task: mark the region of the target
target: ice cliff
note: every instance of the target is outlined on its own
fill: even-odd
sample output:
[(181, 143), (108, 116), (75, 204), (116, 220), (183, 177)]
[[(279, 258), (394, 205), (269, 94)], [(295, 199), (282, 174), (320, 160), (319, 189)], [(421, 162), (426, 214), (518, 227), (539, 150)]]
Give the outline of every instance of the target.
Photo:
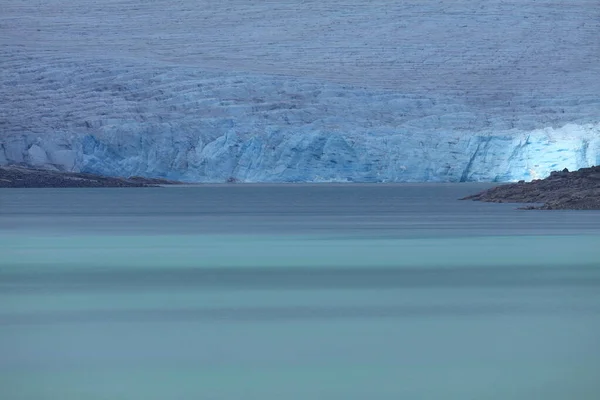
[(116, 68), (107, 64), (78, 62), (50, 64), (46, 62), (18, 75), (5, 77), (5, 85), (22, 100), (5, 105), (0, 146), (0, 163), (22, 163), (32, 166), (114, 175), (160, 177), (202, 182), (244, 181), (251, 182), (348, 181), (383, 182), (408, 181), (510, 181), (543, 177), (556, 169), (575, 169), (600, 163), (600, 123), (590, 117), (600, 104), (595, 98), (565, 100), (524, 99), (516, 104), (500, 100), (481, 107), (455, 97), (411, 96), (388, 90), (370, 90), (291, 78), (197, 72), (188, 68), (144, 68), (134, 65)]
[(7, 0), (0, 20), (0, 163), (125, 176), (137, 175), (200, 182), (244, 181), (249, 182), (349, 181), (380, 182), (415, 181), (515, 181), (546, 177), (553, 169), (573, 169), (600, 164), (600, 74), (597, 19), (585, 0), (536, 3), (473, 0), (450, 2), (398, 2), (349, 0), (342, 9), (333, 1), (267, 2), (248, 0), (205, 4), (184, 0), (163, 7), (160, 2), (115, 2), (114, 7), (98, 7), (90, 0), (75, 0), (57, 8), (49, 4)]

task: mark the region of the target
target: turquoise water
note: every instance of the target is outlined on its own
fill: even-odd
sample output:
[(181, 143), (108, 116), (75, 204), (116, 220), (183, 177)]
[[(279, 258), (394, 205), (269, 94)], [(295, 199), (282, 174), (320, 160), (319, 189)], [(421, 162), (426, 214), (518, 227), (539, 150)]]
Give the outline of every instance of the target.
[(537, 212), (515, 210), (515, 205), (462, 202), (455, 200), (486, 185), (234, 185), (144, 189), (0, 190), (0, 397), (10, 399), (402, 399), (482, 399), (597, 399), (600, 390), (600, 212)]

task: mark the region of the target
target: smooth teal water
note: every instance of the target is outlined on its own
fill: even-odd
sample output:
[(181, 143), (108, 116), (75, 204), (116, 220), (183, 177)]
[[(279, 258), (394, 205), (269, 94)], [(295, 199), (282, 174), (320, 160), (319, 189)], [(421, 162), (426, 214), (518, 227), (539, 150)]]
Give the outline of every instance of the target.
[(486, 185), (412, 184), (408, 185), (232, 185), (177, 188), (68, 190), (0, 190), (0, 399), (396, 399), (401, 398), (442, 399), (597, 399), (600, 389), (600, 212), (520, 212), (515, 205), (463, 202), (455, 200)]

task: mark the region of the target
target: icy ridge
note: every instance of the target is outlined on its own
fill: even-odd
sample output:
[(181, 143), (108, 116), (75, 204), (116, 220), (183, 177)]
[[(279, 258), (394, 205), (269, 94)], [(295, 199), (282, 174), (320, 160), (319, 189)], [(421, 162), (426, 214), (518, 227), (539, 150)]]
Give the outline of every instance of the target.
[[(574, 169), (600, 164), (600, 124), (598, 120), (600, 99), (582, 96), (574, 99), (533, 98), (515, 97), (479, 103), (463, 96), (428, 96), (321, 83), (305, 79), (243, 74), (210, 73), (183, 67), (147, 67), (134, 63), (111, 64), (99, 61), (51, 60), (43, 59), (26, 69), (4, 70), (2, 92), (13, 101), (3, 103), (3, 116), (0, 127), (0, 164), (24, 164), (30, 166), (122, 176), (162, 177), (195, 182), (243, 181), (248, 182), (357, 181), (368, 182), (433, 181), (501, 181), (530, 180), (548, 175), (552, 170), (565, 168)], [(18, 53), (13, 62), (20, 62)]]
[(352, 181), (371, 182), (430, 181), (504, 181), (529, 180), (546, 176), (554, 169), (573, 169), (600, 164), (600, 123), (597, 118), (600, 100), (588, 96), (575, 99), (515, 98), (479, 104), (461, 96), (427, 96), (322, 83), (304, 79), (242, 74), (209, 73), (182, 67), (149, 68), (134, 64), (111, 65), (100, 61), (45, 60), (17, 74), (3, 73), (4, 94), (11, 93), (13, 101), (4, 103), (0, 139), (0, 164), (25, 164), (30, 166), (124, 176), (162, 177), (195, 182), (243, 181), (248, 182)]
[(471, 137), (460, 137), (446, 133), (424, 137), (407, 134), (364, 137), (327, 132), (313, 132), (300, 135), (283, 135), (280, 131), (245, 138), (234, 132), (227, 132), (210, 141), (197, 134), (180, 134), (172, 131), (155, 136), (126, 135), (116, 132), (107, 135), (101, 140), (95, 136), (64, 133), (48, 138), (22, 135), (5, 140), (0, 155), (9, 163), (24, 163), (31, 166), (97, 173), (108, 175), (160, 177), (199, 182), (243, 181), (248, 182), (357, 181), (366, 182), (462, 181), (503, 181), (530, 180), (545, 177), (553, 170), (565, 168), (575, 169), (600, 163), (600, 124), (582, 126), (568, 125), (561, 128), (499, 134), (481, 134)]
[(461, 137), (447, 133), (431, 135), (397, 134), (386, 136), (365, 136), (324, 132), (312, 132), (296, 135), (274, 130), (271, 134), (254, 136), (245, 138), (234, 132), (227, 132), (210, 141), (196, 133), (181, 134), (172, 130), (156, 136), (149, 136), (112, 132), (100, 140), (95, 136), (64, 133), (48, 139), (41, 137), (21, 136), (4, 144), (5, 158), (12, 163), (23, 162), (31, 166), (48, 167), (52, 165), (66, 170), (89, 172), (110, 175), (161, 177), (199, 182), (243, 181), (248, 182), (341, 182), (350, 181), (373, 182), (460, 181), (510, 181), (538, 179), (547, 176), (551, 171), (564, 168), (574, 169), (600, 164), (600, 124), (568, 125), (561, 128), (499, 134), (483, 133), (470, 137)]
[(0, 163), (119, 175), (138, 175), (211, 182), (244, 181), (407, 181), (529, 180), (547, 175), (552, 169), (574, 169), (599, 163), (600, 83), (599, 49), (600, 11), (597, 0), (508, 1), (504, 0), (407, 1), (369, 0), (286, 0), (170, 1), (110, 0), (99, 6), (96, 0), (46, 1), (3, 0), (0, 16)]

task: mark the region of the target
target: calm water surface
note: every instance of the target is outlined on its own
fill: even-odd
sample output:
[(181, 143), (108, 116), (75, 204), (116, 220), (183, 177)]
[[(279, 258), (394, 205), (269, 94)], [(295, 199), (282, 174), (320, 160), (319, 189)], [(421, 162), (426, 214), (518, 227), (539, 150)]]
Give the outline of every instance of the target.
[(52, 189), (0, 190), (0, 397), (8, 399), (435, 399), (596, 399), (600, 397), (600, 212), (554, 211), (521, 211), (511, 204), (488, 204), (455, 200), (491, 185), (471, 184), (324, 185), (222, 185), (137, 189)]

